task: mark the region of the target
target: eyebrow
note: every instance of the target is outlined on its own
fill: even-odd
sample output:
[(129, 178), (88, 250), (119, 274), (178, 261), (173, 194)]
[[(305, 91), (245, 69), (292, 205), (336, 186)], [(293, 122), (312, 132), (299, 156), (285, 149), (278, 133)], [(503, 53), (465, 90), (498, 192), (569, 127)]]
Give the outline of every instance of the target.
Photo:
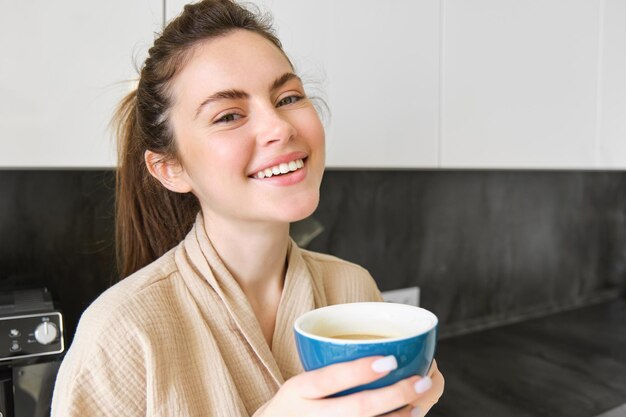
[[(246, 99), (251, 96), (243, 90), (231, 89), (227, 90), (219, 91), (206, 98), (198, 107), (195, 114), (194, 119), (198, 116), (203, 107), (213, 102), (225, 99), (235, 100), (238, 99)], [(289, 72), (283, 74), (274, 80), (270, 87), (270, 92), (273, 92), (288, 82), (293, 79), (301, 80), (296, 74)]]
[(275, 80), (272, 84), (269, 91), (273, 92), (285, 84), (289, 81), (293, 79), (297, 79), (301, 82), (300, 78), (295, 74), (290, 72), (289, 72), (282, 75)]
[(198, 116), (203, 107), (213, 102), (225, 99), (229, 99), (233, 100), (238, 99), (244, 99), (249, 98), (249, 94), (241, 90), (231, 89), (217, 92), (213, 94), (204, 100), (198, 107), (195, 114), (194, 119)]

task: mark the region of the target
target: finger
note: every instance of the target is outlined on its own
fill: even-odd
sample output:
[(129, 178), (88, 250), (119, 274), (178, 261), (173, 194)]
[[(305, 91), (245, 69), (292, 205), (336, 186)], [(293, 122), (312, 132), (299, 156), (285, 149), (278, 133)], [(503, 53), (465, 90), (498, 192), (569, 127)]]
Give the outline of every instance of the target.
[(416, 414), (416, 416), (423, 416), (436, 404), (443, 393), (445, 385), (445, 380), (441, 372), (437, 369), (436, 364), (430, 377), (432, 382), (432, 387), (419, 398), (410, 404), (421, 410), (421, 414)]
[[(414, 407), (413, 407), (409, 405), (397, 410), (390, 413), (386, 413), (378, 417), (415, 417), (413, 413), (414, 413)], [(418, 416), (421, 414), (417, 414)]]
[(335, 398), (328, 401), (334, 402), (329, 404), (330, 408), (344, 411), (338, 415), (376, 416), (413, 403), (430, 387), (430, 378), (426, 377), (422, 378), (418, 376), (414, 376), (400, 381), (392, 385), (377, 389), (362, 391), (343, 397)]
[(288, 381), (294, 385), (297, 392), (302, 398), (313, 399), (323, 398), (350, 388), (369, 383), (378, 379), (386, 375), (392, 370), (398, 367), (395, 357), (391, 356), (384, 357), (380, 356), (374, 356), (332, 365), (313, 371), (306, 372), (295, 377)]

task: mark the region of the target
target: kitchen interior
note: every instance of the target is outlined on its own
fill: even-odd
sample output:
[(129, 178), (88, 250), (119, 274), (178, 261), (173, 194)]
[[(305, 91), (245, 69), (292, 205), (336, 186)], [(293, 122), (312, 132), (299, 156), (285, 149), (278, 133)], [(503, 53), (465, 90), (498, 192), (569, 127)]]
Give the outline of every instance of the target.
[[(293, 225), (292, 236), (301, 246), (358, 263), (368, 269), (381, 289), (393, 302), (403, 295), (439, 316), (438, 364), (446, 379), (446, 392), (428, 416), (516, 416), (626, 417), (626, 45), (626, 2), (618, 0), (473, 0), (312, 1), (256, 0), (250, 3), (272, 12), (281, 40), (312, 96), (318, 99), (327, 134), (327, 164), (319, 207), (311, 217)], [(115, 145), (109, 123), (115, 104), (133, 87), (137, 69), (156, 33), (183, 8), (185, 0), (87, 1), (14, 2), (1, 5), (0, 125), (3, 129), (0, 157), (0, 375), (0, 407), (3, 417), (47, 417), (56, 368), (70, 344), (81, 313), (97, 296), (116, 281), (114, 227)]]

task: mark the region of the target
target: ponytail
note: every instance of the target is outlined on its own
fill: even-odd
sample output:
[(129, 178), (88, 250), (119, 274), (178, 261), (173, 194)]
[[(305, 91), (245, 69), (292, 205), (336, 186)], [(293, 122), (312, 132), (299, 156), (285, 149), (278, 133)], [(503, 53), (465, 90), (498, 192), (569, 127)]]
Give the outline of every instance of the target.
[(167, 25), (162, 34), (155, 41), (142, 68), (137, 89), (126, 96), (117, 108), (113, 121), (118, 140), (118, 166), (116, 180), (116, 255), (120, 276), (125, 277), (158, 258), (181, 241), (192, 227), (200, 207), (198, 200), (192, 193), (182, 194), (175, 193), (165, 188), (149, 173), (144, 158), (145, 152), (149, 150), (158, 154), (165, 160), (177, 158), (176, 142), (169, 118), (171, 106), (171, 83), (175, 76), (184, 66), (193, 52), (194, 48), (202, 42), (222, 36), (234, 30), (246, 30), (259, 34), (271, 42), (282, 52), (282, 47), (271, 27), (269, 20), (246, 9), (232, 0), (204, 0), (197, 3), (186, 5), (182, 14)]
[(198, 201), (192, 193), (182, 194), (172, 192), (164, 187), (149, 173), (144, 160), (145, 149), (137, 123), (136, 90), (124, 97), (116, 112), (114, 119), (118, 140), (118, 166), (116, 176), (116, 253), (118, 269), (120, 277), (125, 277), (155, 260), (181, 241), (191, 228), (199, 209)]

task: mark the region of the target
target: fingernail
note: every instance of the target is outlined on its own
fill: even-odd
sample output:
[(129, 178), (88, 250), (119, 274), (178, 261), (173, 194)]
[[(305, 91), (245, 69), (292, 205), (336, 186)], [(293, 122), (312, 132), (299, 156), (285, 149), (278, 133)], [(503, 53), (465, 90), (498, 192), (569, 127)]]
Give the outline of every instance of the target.
[(420, 394), (425, 392), (429, 390), (432, 386), (432, 381), (430, 377), (426, 376), (416, 382), (414, 386), (415, 391)]
[(422, 415), (421, 409), (417, 406), (411, 410), (411, 417), (421, 417)]
[(391, 371), (398, 367), (396, 358), (392, 354), (383, 358), (377, 360), (372, 363), (372, 368), (375, 372), (380, 373)]

